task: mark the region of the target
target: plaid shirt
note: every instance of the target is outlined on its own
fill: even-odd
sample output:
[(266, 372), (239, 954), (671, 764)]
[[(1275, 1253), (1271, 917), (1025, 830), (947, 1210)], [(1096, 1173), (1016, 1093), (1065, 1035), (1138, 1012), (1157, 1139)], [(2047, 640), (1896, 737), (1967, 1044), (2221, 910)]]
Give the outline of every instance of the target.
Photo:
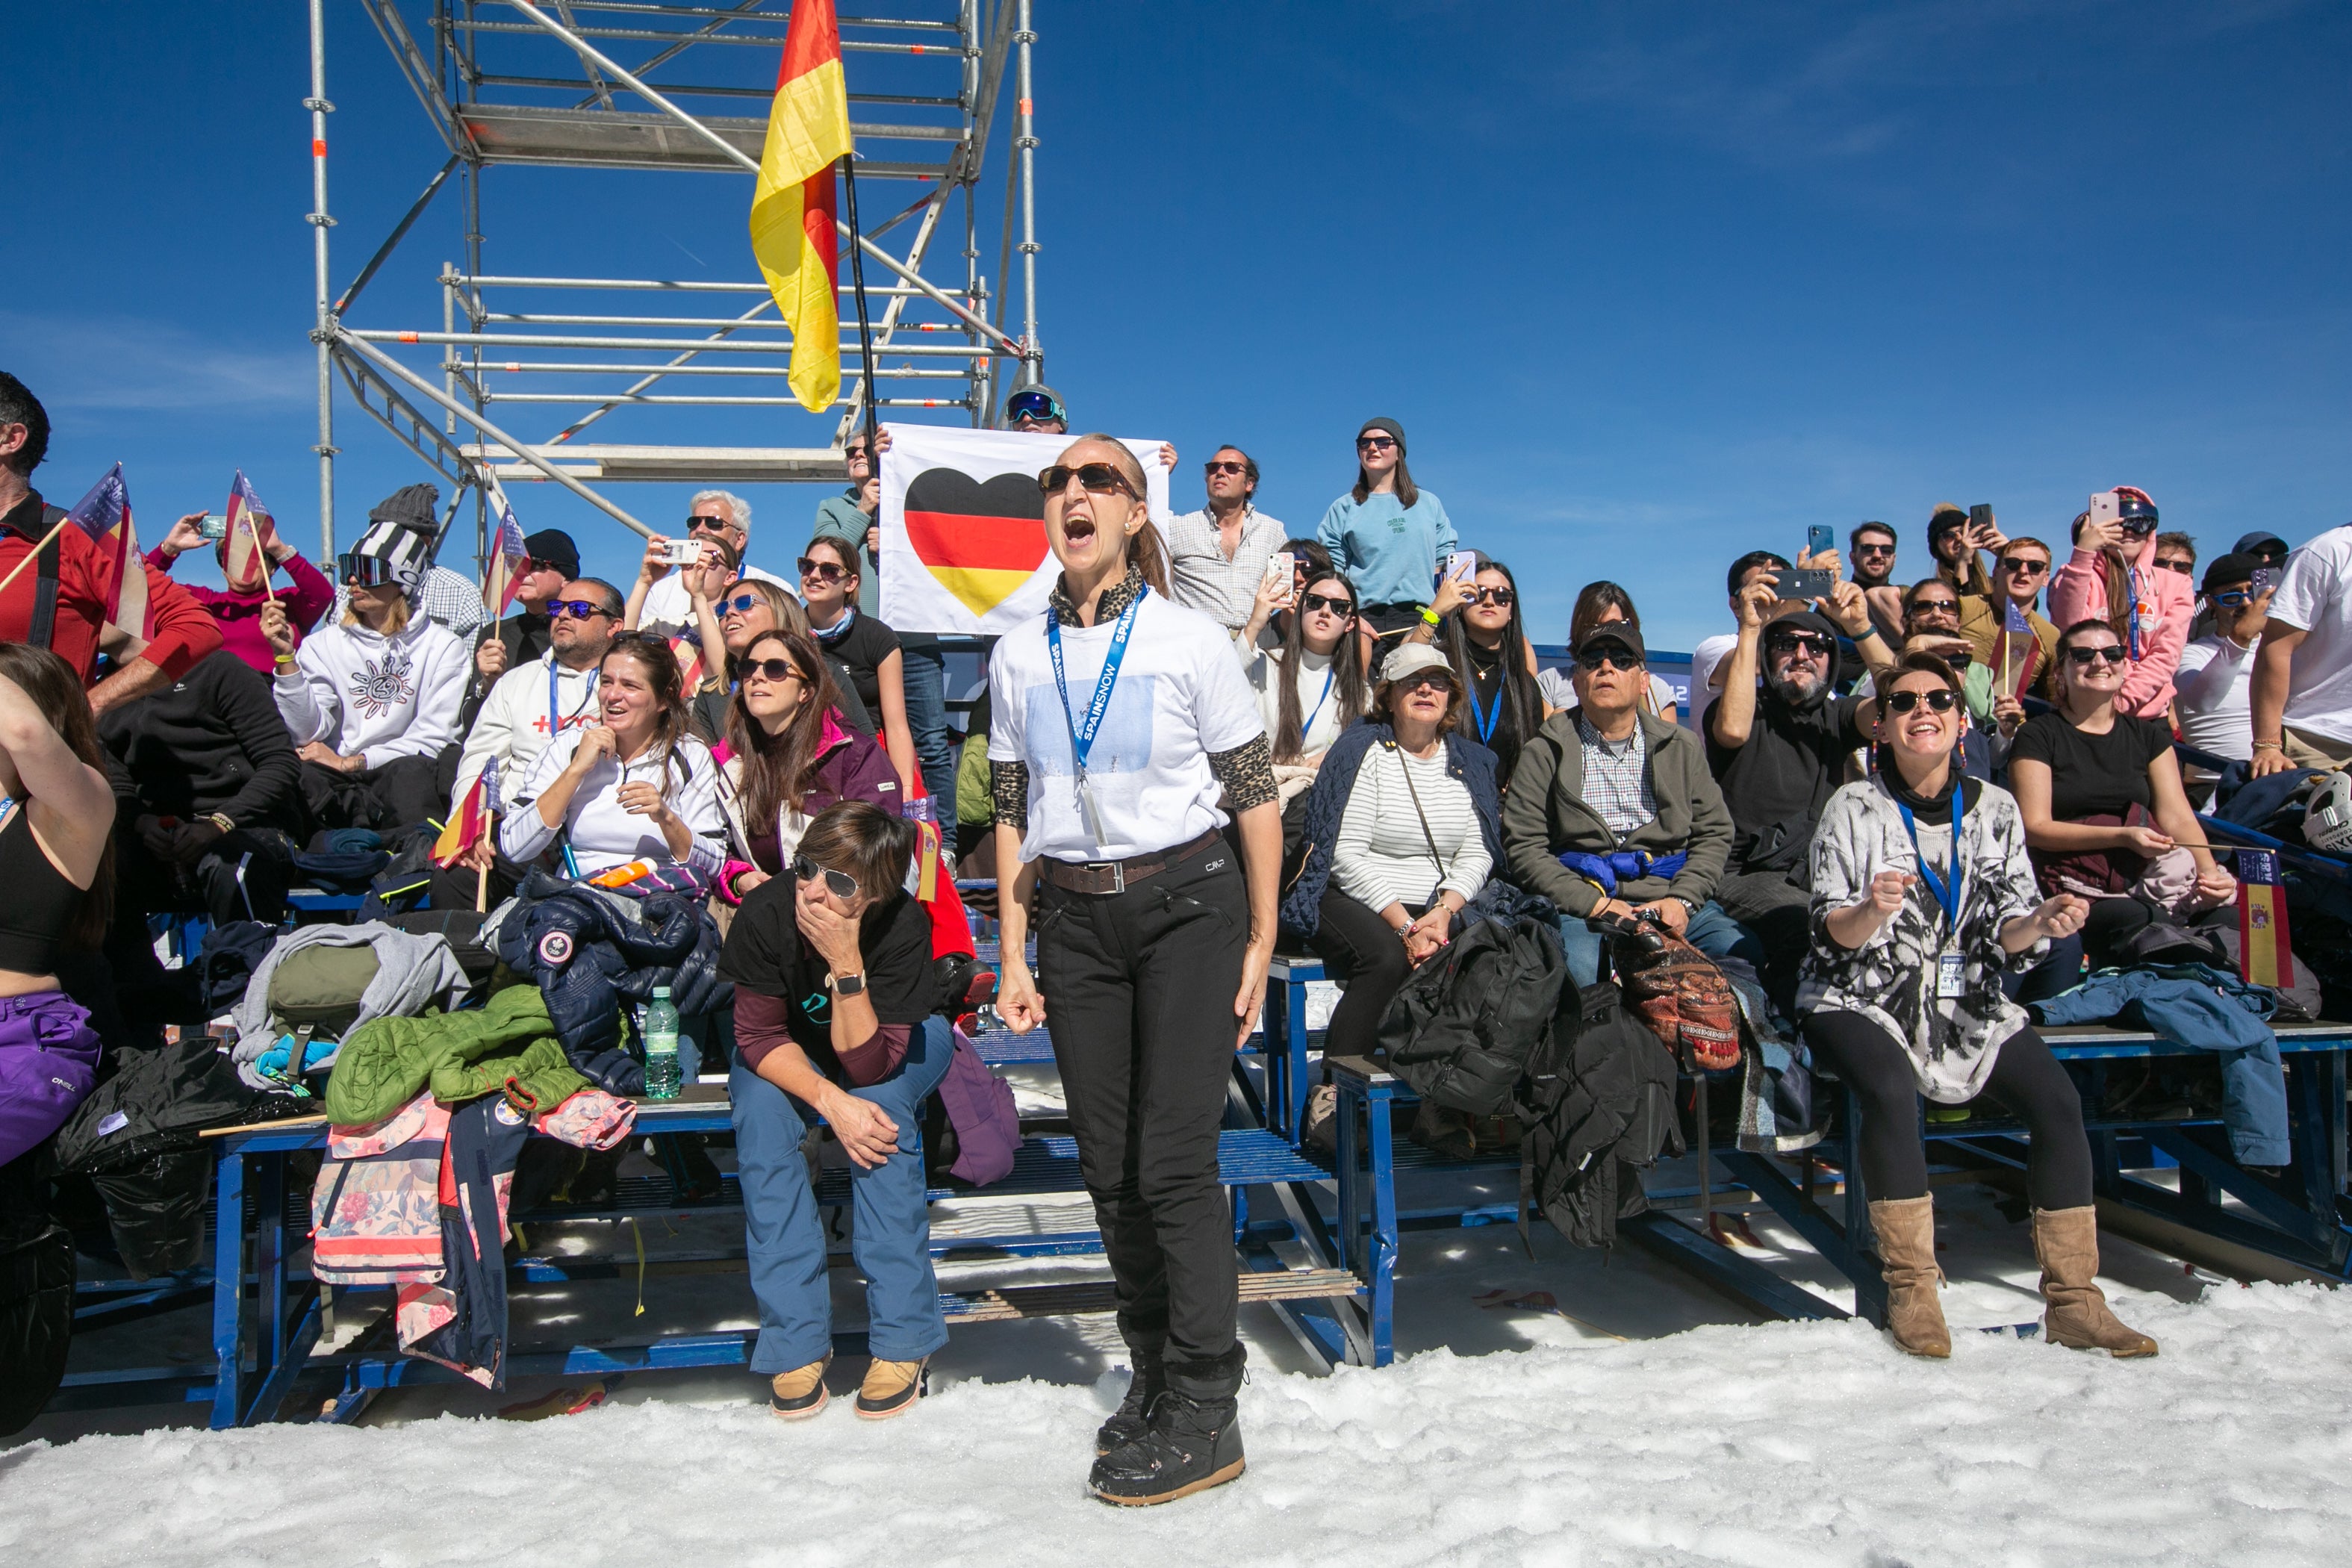
[(1240, 539), (1233, 559), (1227, 562), (1221, 547), (1216, 521), (1205, 509), (1174, 517), (1166, 531), (1172, 600), (1213, 616), (1230, 630), (1238, 630), (1249, 621), (1269, 559), (1287, 535), (1284, 524), (1245, 505)]
[(1659, 815), (1648, 773), (1645, 734), (1638, 720), (1630, 737), (1621, 742), (1605, 740), (1580, 712), (1577, 722), (1583, 761), (1583, 798), (1621, 839)]
[[(473, 580), (437, 564), (428, 567), (415, 610), (446, 626), (462, 639), (468, 641), (489, 621), (482, 602), (480, 585)], [(348, 589), (338, 584), (333, 604), (323, 624), (340, 624), (348, 605)]]

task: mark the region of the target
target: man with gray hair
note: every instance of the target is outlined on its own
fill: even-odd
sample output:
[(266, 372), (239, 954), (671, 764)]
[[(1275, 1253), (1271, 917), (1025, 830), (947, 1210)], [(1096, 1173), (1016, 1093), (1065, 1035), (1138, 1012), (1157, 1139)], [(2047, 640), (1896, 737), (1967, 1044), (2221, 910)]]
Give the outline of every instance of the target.
[[(685, 535), (704, 542), (725, 542), (742, 563), (740, 575), (776, 584), (792, 592), (797, 587), (795, 582), (749, 564), (747, 551), (751, 509), (750, 502), (724, 489), (701, 489), (691, 499)], [(695, 621), (690, 597), (674, 569), (665, 566), (656, 569), (649, 563), (644, 571), (653, 580), (637, 624), (692, 626)], [(656, 542), (667, 542), (667, 536), (657, 536)]]

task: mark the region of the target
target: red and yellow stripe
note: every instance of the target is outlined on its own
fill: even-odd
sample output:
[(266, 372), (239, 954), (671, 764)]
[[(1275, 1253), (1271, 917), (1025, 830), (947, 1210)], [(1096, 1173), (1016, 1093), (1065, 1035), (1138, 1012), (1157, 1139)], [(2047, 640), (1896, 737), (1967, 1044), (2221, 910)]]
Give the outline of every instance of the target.
[(1048, 551), (1042, 520), (925, 511), (908, 508), (904, 514), (910, 545), (937, 581), (974, 614), (983, 616), (1030, 581)]
[(852, 149), (837, 21), (833, 0), (796, 0), (793, 5), (750, 220), (752, 250), (793, 340), (788, 381), (803, 406), (814, 413), (827, 408), (839, 395), (840, 373), (836, 298), (837, 256), (834, 164)]

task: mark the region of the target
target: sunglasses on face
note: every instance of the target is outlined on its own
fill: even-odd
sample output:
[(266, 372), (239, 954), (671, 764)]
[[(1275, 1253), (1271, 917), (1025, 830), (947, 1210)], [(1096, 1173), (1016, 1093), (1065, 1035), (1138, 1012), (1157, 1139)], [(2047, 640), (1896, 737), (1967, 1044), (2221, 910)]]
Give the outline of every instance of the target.
[(1324, 611), (1344, 618), (1354, 615), (1353, 600), (1344, 596), (1328, 595), (1308, 593), (1302, 596), (1300, 603), (1303, 613), (1310, 615)]
[(1621, 671), (1630, 671), (1641, 668), (1643, 661), (1625, 649), (1613, 647), (1604, 647), (1587, 651), (1577, 655), (1576, 661), (1580, 668), (1591, 672), (1598, 672), (1605, 668), (1612, 668)]
[(1444, 670), (1427, 669), (1413, 674), (1398, 682), (1399, 689), (1409, 694), (1426, 689), (1434, 689), (1450, 694), (1453, 683), (1450, 674)]
[(1861, 543), (1853, 546), (1853, 553), (1857, 557), (1894, 556), (1896, 552), (1896, 546), (1890, 543)]
[(525, 576), (541, 572), (560, 570), (554, 563), (538, 558), (527, 558), (522, 565)]
[(1360, 450), (1384, 451), (1393, 447), (1396, 444), (1393, 438), (1384, 436), (1365, 436), (1358, 437), (1357, 446)]
[(1937, 599), (1934, 600), (1915, 600), (1911, 611), (1916, 616), (1939, 613), (1957, 616), (1959, 607), (1957, 600)]
[(1798, 634), (1780, 636), (1769, 640), (1766, 646), (1768, 653), (1776, 656), (1801, 654), (1812, 657), (1827, 658), (1834, 645), (1831, 640), (1820, 637)]
[(1047, 499), (1057, 499), (1065, 493), (1073, 476), (1085, 490), (1095, 493), (1122, 492), (1135, 499), (1135, 491), (1124, 475), (1112, 464), (1097, 462), (1070, 467), (1057, 464), (1042, 470), (1038, 477), (1041, 490)]
[(814, 880), (822, 876), (826, 888), (841, 900), (854, 899), (859, 889), (856, 879), (847, 873), (821, 867), (806, 855), (796, 855), (793, 862), (793, 871), (798, 880), (803, 882)]
[(1474, 602), (1481, 605), (1509, 607), (1515, 603), (1515, 592), (1508, 588), (1479, 587), (1475, 592)]
[(1997, 562), (2000, 569), (2013, 575), (2022, 577), (2037, 576), (2048, 573), (2051, 564), (2046, 561), (2004, 555)]
[(746, 662), (739, 668), (741, 679), (748, 679), (757, 677), (770, 682), (780, 683), (787, 679), (804, 679), (798, 668), (787, 659), (777, 657)]
[(1958, 695), (1948, 688), (1926, 691), (1907, 689), (1895, 691), (1887, 696), (1884, 704), (1890, 713), (1907, 715), (1924, 702), (1930, 711), (1939, 714), (1950, 712), (1957, 704)]
[(1212, 476), (1229, 474), (1239, 476), (1246, 474), (1246, 466), (1240, 462), (1225, 460), (1211, 460), (1204, 464), (1205, 472)]
[(2077, 668), (2085, 668), (2100, 661), (2120, 666), (2129, 657), (2126, 648), (2120, 645), (2107, 645), (2095, 647), (2073, 647), (2066, 650), (2070, 661)]
[(2175, 572), (2188, 576), (2193, 573), (2194, 565), (2193, 561), (2176, 559), (2159, 559), (2155, 563), (2158, 568)]
[(758, 594), (743, 593), (720, 602), (718, 607), (719, 614), (747, 614), (763, 602)]
[[(819, 562), (804, 555), (796, 562), (799, 574), (803, 580), (814, 580), (827, 584), (842, 581), (847, 574), (843, 567), (835, 563)], [(732, 602), (737, 607), (747, 607), (741, 601), (751, 596), (744, 595)]]
[(2250, 588), (2224, 590), (2210, 596), (2210, 602), (2217, 608), (2242, 609), (2251, 603), (2255, 596)]
[(726, 518), (695, 513), (687, 520), (688, 532), (700, 531), (720, 533), (727, 531), (732, 525)]
[(553, 600), (549, 602), (548, 612), (551, 618), (568, 616), (572, 619), (583, 621), (596, 616), (611, 616), (614, 612), (600, 605), (586, 600)]

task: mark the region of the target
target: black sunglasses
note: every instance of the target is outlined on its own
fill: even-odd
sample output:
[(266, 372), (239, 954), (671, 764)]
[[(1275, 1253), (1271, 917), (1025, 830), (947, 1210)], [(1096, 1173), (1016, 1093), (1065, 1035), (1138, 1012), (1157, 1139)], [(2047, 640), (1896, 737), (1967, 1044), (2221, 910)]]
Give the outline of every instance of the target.
[(1136, 493), (1125, 476), (1113, 465), (1107, 463), (1088, 463), (1071, 467), (1057, 464), (1042, 470), (1038, 477), (1041, 491), (1049, 500), (1060, 498), (1074, 476), (1081, 486), (1089, 492), (1101, 493), (1118, 491), (1134, 498)]
[(770, 681), (780, 682), (789, 679), (804, 679), (800, 669), (791, 661), (785, 658), (772, 658), (744, 662), (738, 667), (740, 678), (748, 679), (755, 674)]
[(526, 575), (543, 571), (561, 570), (555, 563), (539, 558), (527, 558), (523, 563), (523, 571)]
[(1910, 713), (1924, 700), (1930, 711), (1940, 714), (1951, 711), (1958, 700), (1957, 693), (1948, 688), (1927, 691), (1901, 690), (1891, 693), (1885, 698), (1884, 706), (1890, 712), (1897, 714)]
[(1588, 671), (1597, 672), (1605, 668), (1612, 668), (1621, 671), (1630, 671), (1642, 668), (1643, 660), (1621, 647), (1610, 647), (1587, 650), (1576, 656), (1576, 661), (1580, 668)]
[(733, 525), (725, 518), (695, 513), (686, 521), (688, 532), (702, 530), (716, 532), (723, 532)]
[(2119, 519), (2119, 525), (2123, 531), (2136, 537), (2143, 537), (2156, 531), (2159, 523), (2156, 517), (2126, 517)]
[(1832, 640), (1814, 635), (1794, 634), (1780, 634), (1767, 639), (1765, 646), (1768, 653), (1778, 654), (1802, 652), (1825, 657), (1834, 648)]
[(1211, 475), (1224, 474), (1245, 475), (1247, 471), (1245, 464), (1225, 460), (1212, 460), (1204, 463), (1204, 471)]
[(552, 618), (567, 615), (575, 619), (583, 621), (594, 616), (614, 616), (615, 612), (603, 605), (585, 600), (552, 600), (548, 602), (548, 615)]
[(1911, 607), (1911, 614), (1920, 614), (1940, 612), (1958, 616), (1959, 609), (1958, 599), (1915, 599)]
[(1402, 679), (1396, 683), (1401, 690), (1410, 692), (1427, 687), (1441, 689), (1451, 692), (1454, 683), (1450, 670), (1432, 668), (1415, 672)]
[(843, 580), (848, 574), (842, 566), (829, 563), (821, 563), (803, 555), (797, 560), (798, 572), (803, 580), (814, 578), (818, 581), (829, 584)]
[(2046, 561), (2038, 561), (2028, 558), (2004, 556), (2000, 558), (1997, 563), (2000, 569), (2017, 576), (2032, 576), (2042, 574), (2050, 570), (2050, 563)]
[(1891, 556), (1896, 553), (1897, 546), (1892, 543), (1856, 543), (1852, 548), (1852, 552), (1856, 557), (1883, 555)]
[(857, 881), (847, 873), (821, 867), (806, 855), (795, 855), (792, 864), (795, 878), (802, 882), (813, 880), (822, 876), (827, 888), (837, 897), (845, 900), (854, 898), (859, 890)]
[(1393, 438), (1386, 436), (1360, 436), (1357, 441), (1357, 446), (1360, 450), (1369, 449), (1377, 451), (1385, 450), (1397, 445)]
[(1353, 601), (1348, 597), (1308, 593), (1301, 596), (1300, 605), (1303, 613), (1309, 614), (1324, 611), (1344, 617), (1353, 616), (1355, 607)]
[(2094, 647), (2074, 647), (2065, 649), (2069, 659), (2076, 668), (2084, 668), (2102, 660), (2118, 666), (2128, 658), (2127, 651), (2122, 645), (2106, 645)]
[(1473, 602), (1484, 605), (1508, 607), (1514, 604), (1516, 596), (1514, 591), (1508, 588), (1480, 587), (1474, 592)]
[(356, 552), (344, 552), (338, 557), (338, 567), (341, 581), (346, 587), (372, 587), (395, 584), (399, 578), (391, 562), (379, 556)]

